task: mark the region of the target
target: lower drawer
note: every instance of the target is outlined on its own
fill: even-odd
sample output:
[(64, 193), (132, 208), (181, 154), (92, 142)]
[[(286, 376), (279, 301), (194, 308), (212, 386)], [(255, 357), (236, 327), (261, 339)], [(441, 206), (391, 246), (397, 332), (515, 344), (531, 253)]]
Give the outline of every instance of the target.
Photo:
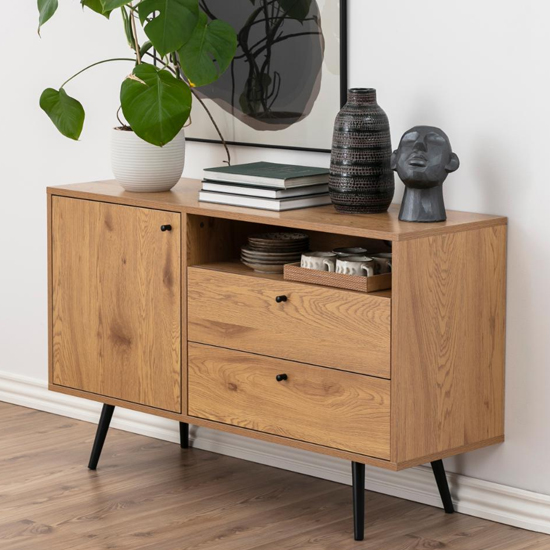
[[(192, 416), (383, 459), (390, 459), (390, 381), (356, 374), (189, 342), (188, 413)], [(277, 375), (286, 375), (286, 379), (277, 382)]]

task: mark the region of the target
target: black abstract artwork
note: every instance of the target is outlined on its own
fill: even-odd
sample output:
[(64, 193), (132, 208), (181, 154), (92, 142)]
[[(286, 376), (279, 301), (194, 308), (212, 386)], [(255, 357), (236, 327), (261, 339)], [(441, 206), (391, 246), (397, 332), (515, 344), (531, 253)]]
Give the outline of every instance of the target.
[[(237, 32), (238, 46), (234, 60), (222, 77), (213, 84), (203, 87), (198, 91), (211, 110), (227, 141), (255, 145), (320, 149), (330, 146), (330, 127), (340, 105), (341, 71), (340, 33), (340, 3), (336, 0), (200, 0), (200, 6), (212, 20), (219, 18), (231, 24)], [(200, 105), (194, 107), (191, 125), (186, 132), (189, 139), (216, 140), (214, 131), (204, 113), (199, 112)], [(316, 118), (325, 119), (332, 119), (328, 125), (326, 138), (320, 139), (317, 133), (324, 130), (324, 121), (316, 127)], [(315, 143), (308, 145), (308, 134), (316, 137)], [(330, 55), (331, 64), (327, 64), (327, 49), (331, 49)], [(299, 125), (303, 128), (301, 133), (292, 129)], [(325, 25), (325, 18), (330, 19), (329, 25)]]

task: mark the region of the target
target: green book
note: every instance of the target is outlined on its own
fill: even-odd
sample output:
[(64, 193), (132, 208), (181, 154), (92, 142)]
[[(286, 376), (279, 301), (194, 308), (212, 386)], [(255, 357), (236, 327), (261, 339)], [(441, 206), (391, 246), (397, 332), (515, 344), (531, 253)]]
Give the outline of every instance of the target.
[(283, 189), (328, 183), (329, 170), (324, 168), (261, 162), (229, 166), (225, 166), (205, 169), (207, 180), (246, 185), (256, 185)]

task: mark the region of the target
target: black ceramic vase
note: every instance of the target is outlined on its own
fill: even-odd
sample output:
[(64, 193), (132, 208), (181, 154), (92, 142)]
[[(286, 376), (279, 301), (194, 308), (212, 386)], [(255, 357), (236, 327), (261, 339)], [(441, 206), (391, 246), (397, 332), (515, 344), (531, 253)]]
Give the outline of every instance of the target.
[(337, 211), (344, 213), (384, 213), (390, 206), (395, 191), (394, 176), (390, 163), (392, 151), (389, 122), (385, 113), (376, 102), (376, 89), (355, 88), (349, 90), (347, 103), (336, 117), (333, 139), (329, 185), (330, 197)]

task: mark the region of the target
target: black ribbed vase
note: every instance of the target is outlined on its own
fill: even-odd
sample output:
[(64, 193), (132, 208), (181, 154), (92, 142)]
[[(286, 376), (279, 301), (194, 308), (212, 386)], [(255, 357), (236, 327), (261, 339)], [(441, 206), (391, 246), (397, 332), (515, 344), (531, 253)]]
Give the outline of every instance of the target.
[(337, 211), (345, 213), (378, 213), (385, 212), (391, 204), (395, 189), (394, 174), (391, 169), (390, 162), (392, 152), (389, 122), (387, 116), (376, 102), (376, 89), (357, 88), (349, 90), (347, 103), (336, 117), (333, 139), (329, 185), (330, 197)]

